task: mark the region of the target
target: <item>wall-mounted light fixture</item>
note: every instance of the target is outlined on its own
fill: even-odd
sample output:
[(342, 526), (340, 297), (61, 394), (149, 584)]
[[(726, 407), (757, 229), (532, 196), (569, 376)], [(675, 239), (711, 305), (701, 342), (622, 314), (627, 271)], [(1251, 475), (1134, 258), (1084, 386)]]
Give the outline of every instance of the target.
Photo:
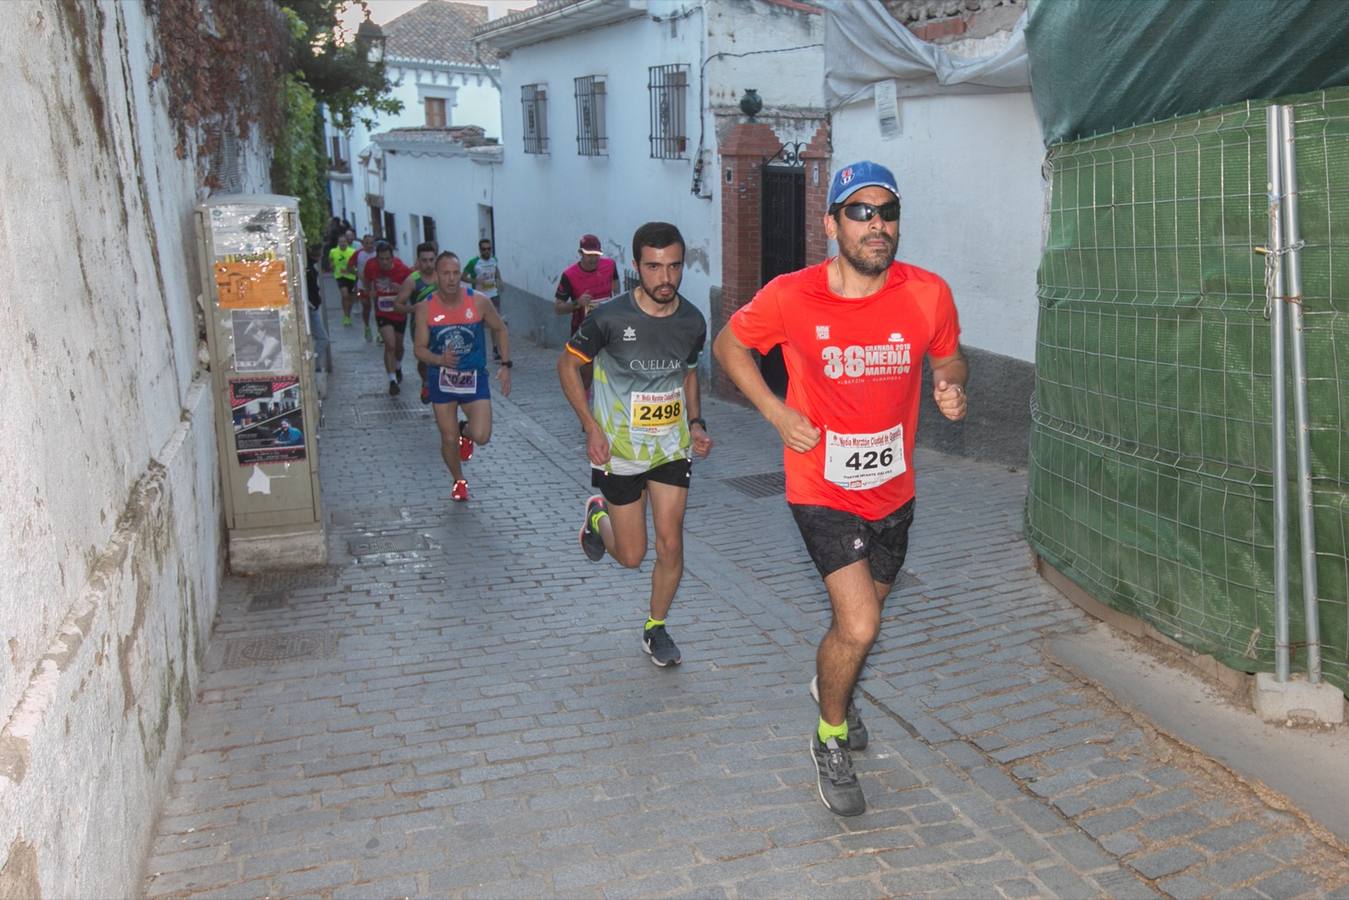
[(364, 60), (376, 65), (383, 61), (386, 40), (386, 36), (379, 25), (371, 20), (369, 11), (367, 10), (366, 17), (358, 27), (355, 40), (358, 55)]

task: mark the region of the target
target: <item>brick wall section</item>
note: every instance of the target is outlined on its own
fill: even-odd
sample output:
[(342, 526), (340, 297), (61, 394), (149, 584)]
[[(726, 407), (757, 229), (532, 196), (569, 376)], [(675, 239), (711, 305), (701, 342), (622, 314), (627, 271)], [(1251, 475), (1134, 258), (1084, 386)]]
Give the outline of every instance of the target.
[[(733, 125), (720, 147), (722, 191), (722, 286), (712, 299), (712, 334), (718, 333), (737, 309), (749, 301), (761, 286), (761, 166), (764, 160), (776, 155), (783, 142), (769, 123), (746, 121)], [(829, 132), (827, 123), (821, 123), (802, 154), (806, 172), (806, 263), (814, 264), (827, 256), (827, 243), (822, 222), (825, 211), (830, 170)], [(712, 390), (719, 397), (744, 402), (735, 386), (718, 371), (714, 371)], [(814, 183), (813, 168), (817, 163), (819, 167), (818, 183)], [(728, 169), (732, 174), (730, 183), (725, 180)]]
[(922, 40), (930, 42), (956, 37), (964, 34), (968, 29), (968, 23), (964, 17), (954, 17), (945, 19), (917, 24), (908, 26), (910, 31)]
[(885, 7), (895, 18), (922, 41), (941, 44), (964, 39), (979, 39), (1013, 27), (1016, 20), (1027, 8), (1027, 0), (884, 0)]

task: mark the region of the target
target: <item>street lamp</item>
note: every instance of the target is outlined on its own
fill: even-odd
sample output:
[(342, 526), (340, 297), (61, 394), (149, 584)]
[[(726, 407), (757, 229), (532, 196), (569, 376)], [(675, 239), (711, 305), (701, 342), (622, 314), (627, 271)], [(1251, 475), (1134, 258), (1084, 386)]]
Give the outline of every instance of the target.
[(386, 37), (380, 26), (371, 20), (369, 10), (358, 28), (355, 39), (357, 52), (362, 59), (373, 64), (377, 64), (383, 62)]
[(763, 104), (762, 98), (758, 94), (756, 89), (745, 89), (745, 93), (741, 98), (739, 102), (739, 107), (746, 116), (752, 118), (761, 111)]

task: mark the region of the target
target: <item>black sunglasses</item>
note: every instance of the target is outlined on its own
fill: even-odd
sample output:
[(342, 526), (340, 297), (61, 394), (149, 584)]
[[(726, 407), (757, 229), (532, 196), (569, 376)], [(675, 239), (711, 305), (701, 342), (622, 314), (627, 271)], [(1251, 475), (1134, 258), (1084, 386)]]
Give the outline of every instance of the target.
[(900, 204), (897, 199), (878, 206), (873, 204), (861, 202), (847, 204), (841, 207), (843, 214), (851, 220), (861, 222), (870, 221), (878, 212), (884, 222), (892, 222), (897, 221), (900, 215)]

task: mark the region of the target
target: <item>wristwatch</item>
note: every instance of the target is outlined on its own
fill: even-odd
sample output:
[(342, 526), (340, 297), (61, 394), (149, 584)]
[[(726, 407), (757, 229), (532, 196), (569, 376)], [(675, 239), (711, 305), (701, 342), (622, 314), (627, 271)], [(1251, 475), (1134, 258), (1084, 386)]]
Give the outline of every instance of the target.
[(694, 424), (701, 425), (706, 432), (707, 428), (707, 425), (705, 420), (701, 417), (693, 417), (688, 420), (688, 426), (691, 428)]
[(513, 361), (508, 360), (504, 360), (499, 362), (499, 366), (503, 368), (513, 368)]

